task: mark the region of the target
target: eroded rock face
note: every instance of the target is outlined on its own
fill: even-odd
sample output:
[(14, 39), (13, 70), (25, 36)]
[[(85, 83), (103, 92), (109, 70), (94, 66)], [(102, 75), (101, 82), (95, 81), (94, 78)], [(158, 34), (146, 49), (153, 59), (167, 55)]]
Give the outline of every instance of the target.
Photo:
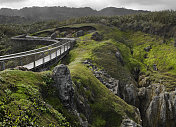
[(124, 65), (124, 63), (123, 58), (119, 50), (118, 50), (115, 55), (116, 57), (122, 65), (123, 67)]
[(102, 35), (101, 35), (97, 32), (93, 33), (95, 34), (92, 34), (91, 40), (92, 39), (96, 41), (101, 41), (103, 39)]
[(15, 68), (15, 69), (23, 71), (30, 71), (28, 69), (22, 66), (18, 66), (16, 67)]
[(129, 83), (130, 84), (125, 84), (121, 82), (120, 83), (120, 79), (118, 80), (114, 78), (113, 78), (104, 70), (100, 69), (91, 63), (91, 61), (87, 60), (82, 63), (86, 64), (89, 69), (93, 72), (95, 77), (110, 90), (116, 95), (123, 99), (124, 100), (129, 104), (136, 106), (138, 105), (138, 90), (135, 84)]
[(51, 36), (51, 39), (55, 39), (57, 36), (57, 32), (53, 32), (55, 33), (51, 34), (50, 38)]
[(102, 70), (97, 67), (90, 62), (92, 61), (86, 60), (87, 61), (82, 62), (88, 66), (86, 67), (90, 67), (88, 68), (93, 72), (95, 77), (110, 90), (116, 95), (119, 96), (119, 80), (115, 80), (117, 79), (111, 77), (105, 70)]
[(121, 94), (122, 97), (121, 98), (127, 102), (127, 103), (135, 106), (138, 105), (138, 98), (137, 91), (138, 91), (136, 86), (133, 84), (128, 84), (124, 85), (121, 85), (121, 91), (122, 89)]
[(144, 115), (143, 118), (145, 119), (144, 124), (143, 122), (144, 127), (175, 127), (176, 125), (176, 91), (170, 92), (171, 93), (165, 92), (165, 88), (163, 85), (157, 84), (153, 84), (146, 88), (145, 87), (141, 88), (140, 89), (138, 94), (141, 101), (141, 105), (140, 105), (142, 113), (140, 113)]
[(133, 120), (129, 119), (124, 119), (122, 122), (120, 127), (142, 127), (142, 126), (134, 122)]
[(59, 92), (58, 94), (60, 98), (63, 102), (64, 105), (68, 107), (72, 108), (73, 104), (74, 96), (74, 89), (71, 78), (70, 72), (67, 66), (62, 64), (60, 65), (55, 67), (53, 71), (53, 78), (55, 82), (55, 86)]
[[(72, 114), (78, 115), (77, 116), (80, 122), (81, 127), (88, 127), (88, 122), (87, 118), (89, 118), (90, 112), (90, 107), (88, 103), (88, 99), (87, 101), (83, 96), (79, 95), (76, 88), (74, 90), (73, 84), (71, 78), (70, 72), (67, 66), (62, 64), (60, 65), (55, 67), (53, 71), (53, 78), (55, 82), (55, 86), (58, 92), (58, 95), (65, 107), (69, 108)], [(84, 121), (80, 115), (81, 114), (86, 114), (84, 119)]]
[(80, 31), (76, 32), (76, 37), (80, 37), (85, 35), (85, 34), (83, 30), (78, 30)]

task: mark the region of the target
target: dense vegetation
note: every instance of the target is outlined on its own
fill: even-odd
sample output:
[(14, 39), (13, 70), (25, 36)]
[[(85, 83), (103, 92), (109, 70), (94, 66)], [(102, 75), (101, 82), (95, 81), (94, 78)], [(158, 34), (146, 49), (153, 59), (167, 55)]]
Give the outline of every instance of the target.
[[(100, 33), (104, 34), (104, 40), (99, 42), (92, 40), (91, 37), (92, 33), (84, 36), (79, 39), (77, 44), (75, 48), (65, 60), (69, 64), (69, 68), (71, 72), (72, 79), (75, 85), (76, 92), (76, 96), (84, 98), (90, 106), (91, 110), (91, 114), (89, 122), (90, 126), (96, 127), (103, 126), (120, 126), (122, 120), (127, 116), (133, 120), (139, 123), (140, 119), (136, 114), (136, 108), (128, 104), (123, 100), (116, 96), (105, 87), (99, 80), (95, 78), (93, 74), (82, 62), (87, 59), (91, 59), (101, 68), (106, 70), (113, 75), (119, 77), (115, 74), (120, 70), (116, 69), (116, 66), (120, 69), (122, 67), (121, 72), (130, 74), (127, 67), (117, 66), (119, 64), (113, 54), (118, 48), (116, 43), (115, 38), (109, 39), (108, 38), (116, 34), (121, 34), (119, 30), (115, 29), (111, 29), (108, 27), (102, 27), (102, 25), (86, 24), (84, 25), (90, 25), (97, 28)], [(1, 110), (0, 114), (2, 115), (0, 122), (2, 126), (7, 126), (11, 125), (16, 126), (47, 125), (66, 126), (72, 125), (73, 126), (79, 126), (78, 119), (75, 115), (70, 113), (63, 107), (61, 102), (57, 95), (57, 91), (55, 89), (52, 85), (53, 81), (50, 76), (50, 72), (41, 73), (25, 72), (13, 70), (7, 70), (0, 73), (2, 87), (0, 92), (1, 96), (0, 100), (1, 102)], [(105, 63), (103, 59), (99, 55), (101, 48), (103, 48), (104, 59), (107, 59), (112, 66), (116, 70), (110, 69)], [(105, 54), (113, 48), (112, 54), (107, 55)], [(81, 116), (84, 119), (87, 114), (82, 113)], [(107, 29), (110, 33), (106, 35)], [(127, 78), (123, 76), (124, 80), (127, 80)], [(101, 58), (98, 60), (97, 58)], [(76, 26), (79, 27), (80, 25)]]
[[(37, 36), (46, 36), (42, 34), (43, 30), (52, 31), (57, 27), (65, 25), (69, 25), (69, 27), (92, 26), (96, 28), (98, 33), (100, 33), (103, 37), (103, 41), (96, 41), (91, 39), (93, 32), (79, 38), (75, 47), (66, 58), (61, 62), (68, 64), (77, 94), (75, 95), (85, 99), (90, 106), (92, 112), (89, 121), (90, 126), (96, 127), (103, 126), (120, 126), (121, 122), (126, 116), (138, 123), (140, 123), (135, 111), (135, 107), (129, 105), (123, 100), (111, 93), (93, 74), (82, 62), (88, 59), (99, 68), (107, 71), (112, 77), (120, 80), (125, 83), (129, 83), (133, 82), (139, 88), (155, 83), (159, 83), (165, 86), (168, 92), (175, 90), (176, 80), (176, 72), (175, 57), (176, 51), (174, 38), (176, 30), (175, 22), (176, 12), (174, 11), (164, 11), (160, 12), (153, 12), (142, 14), (124, 16), (106, 17), (102, 16), (98, 17), (96, 16), (77, 18), (60, 22), (54, 21), (20, 25), (0, 25), (0, 34), (1, 54), (8, 54), (16, 50), (10, 47), (10, 37), (24, 33), (32, 34), (37, 32)], [(14, 70), (6, 70), (0, 73), (0, 126), (35, 126), (39, 125), (58, 126), (80, 126), (78, 118), (67, 110), (62, 104), (55, 89), (52, 85), (53, 81), (51, 77), (51, 71), (42, 73), (26, 72)], [(121, 52), (124, 64), (123, 64), (114, 56), (117, 51)], [(88, 115), (82, 112), (81, 116), (83, 119)]]
[(175, 28), (176, 22), (176, 11), (161, 11), (159, 12), (152, 12), (135, 14), (131, 15), (121, 16), (115, 16), (109, 17), (99, 16), (83, 17), (78, 19), (74, 19), (70, 20), (70, 22), (75, 23), (97, 23), (101, 23), (110, 26), (114, 26), (124, 31), (127, 30), (141, 31), (144, 32), (161, 36), (164, 38), (167, 37), (173, 37), (175, 36), (176, 26)]

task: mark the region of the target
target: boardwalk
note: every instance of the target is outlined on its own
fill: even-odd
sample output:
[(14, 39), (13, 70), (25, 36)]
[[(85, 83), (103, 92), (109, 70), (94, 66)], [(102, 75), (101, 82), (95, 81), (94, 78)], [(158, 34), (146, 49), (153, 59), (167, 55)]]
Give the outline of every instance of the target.
[[(8, 55), (0, 56), (0, 62), (1, 64), (0, 69), (3, 70), (7, 68), (15, 67), (18, 66), (22, 66), (30, 70), (41, 66), (55, 59), (57, 60), (58, 58), (64, 54), (68, 53), (69, 51), (73, 46), (75, 42), (75, 39), (71, 38), (58, 38), (54, 39), (37, 37), (32, 37), (28, 36), (26, 37), (20, 36), (16, 36), (18, 37), (13, 37), (13, 40), (22, 41), (26, 40), (29, 41), (45, 41), (52, 42), (53, 44), (41, 48), (28, 51), (24, 52), (17, 53)], [(9, 65), (9, 63), (14, 63), (14, 65)]]
[[(54, 59), (59, 56), (60, 56), (65, 53), (64, 48), (65, 47), (60, 47), (62, 48), (56, 51), (57, 52), (50, 54), (52, 55), (47, 55), (47, 56), (42, 58), (35, 61), (35, 65), (34, 62), (30, 63), (26, 65), (23, 66), (28, 69), (29, 69), (29, 70), (34, 68), (34, 65), (36, 67), (40, 66), (45, 63), (50, 61), (50, 60)], [(67, 52), (70, 48), (70, 46), (67, 47), (69, 48), (66, 50)]]

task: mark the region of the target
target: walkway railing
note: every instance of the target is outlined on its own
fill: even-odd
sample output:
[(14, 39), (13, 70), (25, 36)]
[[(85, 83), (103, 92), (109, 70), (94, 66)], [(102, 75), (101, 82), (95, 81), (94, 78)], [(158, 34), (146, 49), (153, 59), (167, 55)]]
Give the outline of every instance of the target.
[[(38, 67), (54, 59), (56, 59), (63, 54), (68, 51), (72, 48), (75, 41), (75, 39), (71, 38), (59, 38), (55, 40), (47, 38), (36, 37), (32, 37), (31, 41), (34, 40), (36, 41), (38, 39), (47, 39), (44, 41), (49, 41), (53, 43), (54, 44), (37, 49), (24, 52), (17, 53), (8, 55), (0, 56), (0, 70), (4, 70), (7, 68), (13, 68), (18, 66), (22, 66), (30, 70), (34, 68)], [(29, 35), (27, 39), (29, 40)], [(22, 38), (22, 40), (26, 39), (24, 38)], [(20, 41), (21, 39), (21, 38), (19, 39)]]

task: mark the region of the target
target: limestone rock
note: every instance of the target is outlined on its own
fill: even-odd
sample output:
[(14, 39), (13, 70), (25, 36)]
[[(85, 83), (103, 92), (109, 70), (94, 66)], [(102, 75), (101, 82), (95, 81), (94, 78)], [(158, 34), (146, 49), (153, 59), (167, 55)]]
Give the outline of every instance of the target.
[(51, 33), (51, 37), (50, 35), (51, 39), (55, 39), (57, 37), (57, 33), (55, 31), (52, 35)]
[(80, 31), (76, 32), (76, 37), (84, 36), (84, 34), (85, 34), (83, 30), (78, 30)]
[(175, 127), (176, 125), (176, 91), (170, 92), (171, 93), (165, 92), (165, 86), (164, 86), (160, 84), (153, 84), (149, 86), (145, 88), (145, 87), (139, 89), (138, 95), (141, 101), (140, 101), (141, 103), (140, 108), (142, 112), (140, 113), (144, 115), (143, 118), (144, 120), (145, 118), (144, 124), (143, 122), (144, 127), (167, 127), (167, 126), (171, 127)]
[(146, 77), (142, 75), (142, 76), (139, 77), (139, 86), (142, 87), (148, 87), (149, 86), (151, 82), (149, 77)]
[(125, 84), (127, 85), (121, 84), (120, 87), (121, 94), (121, 98), (127, 102), (129, 104), (136, 106), (138, 103), (138, 93), (137, 95), (138, 91), (137, 87), (133, 84)]
[[(86, 118), (89, 118), (91, 112), (89, 102), (88, 104), (88, 100), (82, 96), (78, 94), (76, 86), (74, 90), (73, 84), (71, 78), (70, 72), (67, 66), (62, 64), (60, 65), (55, 67), (53, 71), (53, 78), (55, 82), (55, 86), (58, 92), (59, 97), (61, 100), (64, 106), (70, 109), (74, 114), (78, 116), (80, 123), (82, 127), (88, 127), (88, 119)], [(82, 117), (79, 115), (81, 114), (85, 114), (85, 118), (83, 120)]]
[(107, 73), (105, 70), (101, 70), (97, 68), (99, 67), (96, 67), (96, 66), (92, 64), (90, 60), (86, 60), (82, 63), (85, 64), (90, 68), (89, 69), (93, 71), (95, 77), (103, 84), (116, 95), (119, 96), (119, 80), (117, 80), (113, 78), (109, 75)]
[(86, 60), (82, 63), (86, 64), (89, 68), (89, 69), (93, 71), (95, 77), (111, 91), (116, 95), (118, 96), (127, 102), (127, 103), (135, 106), (138, 105), (138, 90), (136, 86), (134, 85), (136, 84), (128, 84), (120, 83), (120, 81), (111, 77), (110, 74), (109, 76), (105, 70), (101, 70), (99, 69), (88, 60)]
[(103, 39), (102, 35), (101, 35), (97, 32), (96, 32), (93, 34), (92, 35), (91, 39), (97, 41), (101, 41)]
[(29, 71), (28, 68), (21, 66), (17, 66), (15, 69), (23, 71)]
[(64, 31), (59, 34), (63, 37), (66, 37), (68, 33), (67, 31)]
[(70, 72), (67, 66), (62, 64), (60, 65), (55, 67), (53, 71), (53, 78), (55, 82), (55, 86), (59, 92), (58, 94), (60, 98), (63, 102), (65, 106), (71, 107), (73, 105), (74, 95), (74, 90), (71, 78)]
[(124, 64), (123, 57), (122, 56), (119, 50), (118, 50), (115, 55), (116, 57), (123, 66)]
[(133, 120), (129, 119), (123, 119), (123, 120), (120, 127), (142, 127), (142, 126), (134, 122)]

